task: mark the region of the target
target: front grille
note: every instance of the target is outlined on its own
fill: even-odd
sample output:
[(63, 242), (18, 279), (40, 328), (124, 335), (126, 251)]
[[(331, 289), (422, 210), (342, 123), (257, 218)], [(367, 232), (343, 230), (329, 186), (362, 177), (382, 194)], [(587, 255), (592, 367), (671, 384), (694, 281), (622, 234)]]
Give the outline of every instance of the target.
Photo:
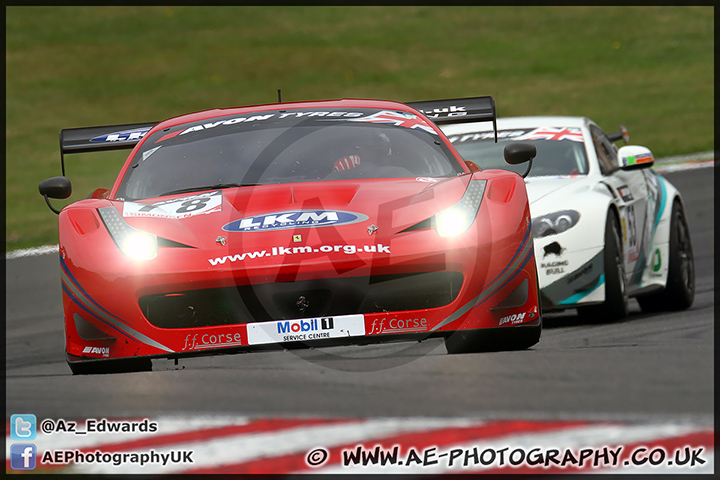
[(139, 301), (139, 306), (149, 322), (158, 328), (184, 328), (239, 324), (244, 323), (365, 313), (373, 313), (434, 308), (449, 304), (456, 298), (462, 285), (463, 277), (460, 272), (429, 272), (425, 273), (384, 275), (335, 279), (320, 279), (184, 291), (143, 296)]

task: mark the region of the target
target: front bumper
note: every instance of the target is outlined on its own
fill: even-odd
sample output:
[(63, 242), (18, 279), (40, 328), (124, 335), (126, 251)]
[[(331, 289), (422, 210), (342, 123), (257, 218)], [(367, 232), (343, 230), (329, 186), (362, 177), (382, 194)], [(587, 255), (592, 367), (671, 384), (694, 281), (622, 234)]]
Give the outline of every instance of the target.
[[(75, 242), (61, 243), (61, 258), (67, 353), (70, 361), (140, 357), (178, 357), (231, 352), (290, 345), (352, 344), (446, 336), (454, 331), (514, 327), (540, 319), (532, 237), (528, 228), (512, 230), (500, 240), (478, 241), (476, 233), (449, 241), (439, 240), (434, 230), (412, 232), (382, 243), (391, 255), (375, 251), (349, 256), (336, 248), (327, 255), (303, 256), (300, 263), (269, 255), (251, 261), (214, 264), (207, 259), (219, 256), (180, 248), (163, 248), (152, 262), (130, 262), (111, 243), (94, 250), (75, 248)], [(340, 257), (335, 261), (327, 261), (330, 254)], [(417, 245), (433, 246), (419, 252)], [(239, 254), (228, 251), (228, 259)]]

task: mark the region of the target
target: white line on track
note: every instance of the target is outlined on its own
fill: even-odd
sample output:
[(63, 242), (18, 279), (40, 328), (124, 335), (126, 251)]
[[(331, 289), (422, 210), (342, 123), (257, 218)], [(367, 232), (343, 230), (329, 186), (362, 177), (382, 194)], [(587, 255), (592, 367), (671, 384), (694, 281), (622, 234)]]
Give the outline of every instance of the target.
[(59, 245), (48, 245), (44, 246), (24, 249), (7, 252), (5, 256), (7, 260), (10, 259), (43, 255), (52, 253), (57, 254), (59, 251)]
[(701, 168), (714, 167), (714, 159), (709, 160), (697, 161), (692, 161), (675, 164), (666, 164), (656, 165), (652, 168), (659, 173), (664, 173), (688, 170), (696, 169)]

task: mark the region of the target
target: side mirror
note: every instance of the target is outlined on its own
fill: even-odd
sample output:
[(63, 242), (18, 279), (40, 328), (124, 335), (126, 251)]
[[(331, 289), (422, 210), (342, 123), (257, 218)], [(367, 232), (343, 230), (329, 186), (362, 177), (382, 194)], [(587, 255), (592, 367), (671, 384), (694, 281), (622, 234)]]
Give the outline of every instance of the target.
[(48, 206), (54, 213), (59, 214), (59, 211), (52, 207), (48, 198), (63, 199), (70, 197), (72, 190), (71, 182), (67, 177), (61, 176), (56, 177), (52, 177), (42, 181), (39, 185), (39, 191), (41, 195), (43, 195)]
[(631, 145), (633, 146), (623, 146), (618, 151), (618, 157), (619, 167), (624, 170), (630, 170), (641, 169), (651, 167), (654, 163), (654, 159), (653, 155), (647, 147)]
[(512, 142), (505, 146), (504, 151), (504, 156), (507, 163), (513, 165), (517, 165), (531, 160), (537, 155), (537, 150), (535, 146), (526, 142)]
[(522, 176), (524, 178), (527, 176), (532, 167), (532, 161), (537, 154), (537, 150), (535, 146), (526, 142), (512, 142), (504, 147), (504, 157), (507, 163), (511, 165), (518, 165), (527, 162), (529, 162), (528, 168)]

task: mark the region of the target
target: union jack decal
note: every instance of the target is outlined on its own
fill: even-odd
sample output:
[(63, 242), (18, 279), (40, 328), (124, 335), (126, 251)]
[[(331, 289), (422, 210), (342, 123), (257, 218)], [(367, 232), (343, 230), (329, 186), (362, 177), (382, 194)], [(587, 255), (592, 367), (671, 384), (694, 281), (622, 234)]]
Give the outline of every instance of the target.
[(544, 127), (542, 128), (538, 128), (520, 137), (517, 137), (516, 140), (531, 140), (535, 139), (556, 140), (569, 140), (577, 142), (583, 142), (583, 137), (580, 128), (571, 128), (567, 127), (563, 128)]
[(389, 111), (381, 111), (374, 114), (359, 118), (353, 119), (349, 119), (348, 121), (364, 122), (369, 123), (375, 123), (390, 124), (407, 128), (423, 130), (431, 134), (436, 134), (435, 130), (424, 120), (414, 114), (395, 111)]

